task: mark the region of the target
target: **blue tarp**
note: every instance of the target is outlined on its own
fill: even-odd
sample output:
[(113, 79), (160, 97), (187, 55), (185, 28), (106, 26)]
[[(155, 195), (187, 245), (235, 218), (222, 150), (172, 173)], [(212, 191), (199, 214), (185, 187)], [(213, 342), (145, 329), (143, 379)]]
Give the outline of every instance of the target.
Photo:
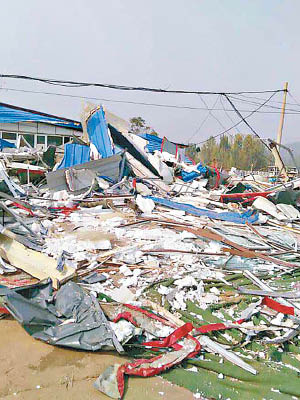
[(82, 164), (90, 161), (90, 150), (89, 146), (73, 143), (67, 143), (64, 147), (64, 157), (61, 163), (58, 167), (57, 169), (59, 169), (68, 168), (78, 164)]
[(16, 148), (15, 144), (14, 144), (10, 142), (0, 138), (0, 151), (4, 150), (2, 149), (5, 148)]
[(199, 173), (195, 171), (189, 172), (182, 170), (181, 173), (182, 180), (185, 182), (190, 182), (202, 175), (203, 175), (207, 172), (207, 168), (200, 163), (196, 167), (199, 172)]
[(255, 211), (249, 210), (241, 214), (236, 212), (223, 212), (219, 213), (214, 211), (198, 208), (192, 205), (188, 204), (175, 202), (167, 199), (154, 197), (152, 196), (146, 196), (150, 199), (156, 203), (170, 208), (184, 211), (189, 214), (197, 216), (202, 216), (218, 220), (227, 221), (235, 223), (244, 224), (247, 222), (252, 224), (258, 220), (259, 214)]
[(94, 144), (102, 158), (106, 158), (114, 155), (113, 143), (110, 136), (108, 132), (108, 126), (105, 117), (104, 111), (102, 106), (97, 110), (88, 118), (87, 123), (87, 131), (89, 136), (90, 142)]
[(67, 121), (58, 117), (53, 116), (43, 115), (38, 113), (12, 106), (3, 104), (0, 103), (0, 123), (7, 123), (30, 122), (40, 122), (49, 123), (66, 127), (74, 128), (79, 129), (81, 128), (81, 124), (74, 121)]

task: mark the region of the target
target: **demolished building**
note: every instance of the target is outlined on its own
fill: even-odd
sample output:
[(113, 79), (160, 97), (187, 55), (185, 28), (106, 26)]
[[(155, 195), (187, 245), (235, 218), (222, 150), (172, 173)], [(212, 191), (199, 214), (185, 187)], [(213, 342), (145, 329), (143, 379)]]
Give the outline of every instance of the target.
[[(11, 172), (10, 164), (3, 157), (2, 178), (6, 185), (6, 191), (0, 193), (2, 216), (0, 243), (0, 315), (14, 317), (32, 337), (52, 345), (88, 351), (113, 351), (131, 358), (128, 362), (121, 361), (102, 372), (95, 382), (95, 399), (98, 390), (113, 398), (126, 398), (125, 376), (147, 377), (162, 373), (165, 379), (190, 389), (196, 398), (243, 399), (273, 399), (300, 398), (299, 328), (300, 324), (299, 251), (300, 215), (298, 206), (300, 179), (275, 185), (259, 177), (243, 177), (234, 172), (226, 176), (216, 168), (200, 163), (191, 165), (178, 145), (166, 139), (132, 135), (127, 122), (98, 106), (86, 110), (82, 123), (69, 120), (73, 140), (64, 144), (63, 155), (54, 168), (44, 166), (45, 179), (36, 185), (29, 180), (22, 185)], [(35, 118), (51, 118), (46, 114)]]

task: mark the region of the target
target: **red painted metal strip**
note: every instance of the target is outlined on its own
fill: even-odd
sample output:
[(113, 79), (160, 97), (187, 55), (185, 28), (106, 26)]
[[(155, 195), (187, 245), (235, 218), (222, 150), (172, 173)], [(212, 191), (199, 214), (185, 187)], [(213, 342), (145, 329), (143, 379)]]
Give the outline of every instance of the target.
[(128, 304), (124, 304), (127, 308), (140, 312), (148, 317), (156, 320), (162, 323), (162, 324), (170, 326), (174, 328), (177, 328), (175, 324), (173, 324), (166, 320), (162, 318), (157, 315), (146, 310), (140, 308), (136, 306)]
[(113, 321), (115, 323), (117, 323), (119, 320), (124, 319), (132, 323), (133, 325), (138, 326), (138, 325), (134, 318), (130, 312), (122, 312), (124, 313), (119, 313)]
[(259, 197), (257, 196), (266, 197), (272, 192), (267, 191), (265, 192), (251, 192), (237, 193), (227, 194), (223, 194), (220, 196), (220, 200), (222, 203), (224, 199), (229, 199), (242, 198), (240, 199), (246, 198)]
[(172, 347), (176, 342), (184, 337), (193, 330), (193, 326), (191, 323), (187, 323), (173, 331), (170, 335), (163, 340), (161, 341), (156, 341), (141, 343), (146, 346), (157, 347), (161, 348), (162, 347), (166, 348), (167, 347)]
[(14, 202), (11, 204), (18, 208), (22, 209), (26, 211), (31, 215), (34, 216), (34, 214), (31, 209), (24, 206), (18, 203)]
[(293, 307), (291, 307), (283, 305), (276, 301), (268, 297), (264, 297), (261, 304), (264, 305), (265, 305), (270, 308), (281, 313), (289, 315), (295, 315), (295, 311)]

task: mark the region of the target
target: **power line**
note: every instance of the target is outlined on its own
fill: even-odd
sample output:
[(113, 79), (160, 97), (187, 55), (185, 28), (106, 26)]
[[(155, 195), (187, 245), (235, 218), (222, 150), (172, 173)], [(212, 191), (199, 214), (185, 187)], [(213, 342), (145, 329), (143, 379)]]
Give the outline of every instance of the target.
[(259, 135), (254, 129), (242, 115), (238, 109), (236, 108), (234, 104), (229, 97), (230, 96), (224, 95), (227, 100), (231, 105), (236, 112), (239, 117), (242, 118), (243, 121), (259, 140), (266, 146), (268, 150), (271, 150), (269, 146), (265, 143)]
[(271, 90), (255, 91), (224, 92), (204, 91), (175, 90), (137, 86), (130, 86), (113, 84), (82, 82), (63, 80), (45, 78), (28, 76), (24, 75), (8, 74), (0, 74), (0, 77), (4, 78), (13, 79), (19, 79), (24, 80), (35, 81), (58, 86), (71, 87), (99, 87), (113, 89), (117, 90), (134, 91), (144, 91), (158, 93), (188, 94), (246, 94), (258, 94), (280, 92), (284, 91), (284, 89)]
[[(183, 106), (171, 104), (140, 102), (123, 100), (111, 99), (107, 98), (91, 97), (87, 96), (58, 93), (41, 91), (37, 91), (21, 89), (2, 87), (0, 90), (7, 91), (36, 94), (50, 95), (55, 96), (88, 100), (92, 100), (110, 102), (129, 104), (158, 107), (171, 108), (179, 109), (213, 111), (224, 111), (224, 108), (208, 108), (192, 106)], [(280, 111), (257, 111), (258, 113), (267, 114), (280, 114)], [(286, 114), (295, 115), (300, 114), (300, 110), (296, 112), (286, 112)], [(230, 109), (226, 109), (225, 112), (235, 112), (234, 110)], [(243, 112), (250, 112), (253, 110), (240, 110)]]
[[(254, 99), (262, 101), (266, 100), (267, 99), (259, 97), (253, 96), (249, 96), (242, 94), (239, 95), (239, 96), (251, 99)], [(295, 103), (286, 102), (287, 105), (298, 106), (300, 106), (299, 102), (297, 102), (294, 98)], [(282, 101), (271, 100), (270, 103), (273, 103), (282, 104)], [(288, 90), (289, 95), (290, 94), (290, 90)]]
[[(260, 103), (243, 99), (237, 98), (239, 97), (231, 96), (227, 96), (238, 101), (247, 103), (248, 104), (258, 105), (262, 103)], [(281, 110), (281, 107), (274, 106), (270, 105), (266, 105), (264, 106), (270, 108), (274, 109)], [(290, 109), (286, 108), (287, 111), (296, 112), (297, 114), (300, 110)]]
[[(126, 90), (147, 91), (159, 93), (188, 94), (195, 94), (199, 95), (206, 108), (209, 113), (200, 126), (192, 136), (191, 138), (199, 131), (210, 115), (215, 119), (223, 126), (219, 120), (212, 113), (214, 107), (210, 110), (200, 94), (207, 94), (223, 96), (225, 97), (239, 116), (241, 120), (229, 128), (214, 136), (214, 138), (223, 135), (243, 122), (247, 125), (252, 132), (262, 141), (265, 146), (269, 149), (268, 145), (264, 142), (257, 133), (246, 120), (248, 118), (257, 112), (269, 102), (276, 93), (287, 91), (285, 89), (257, 91), (225, 92), (192, 91), (178, 90), (172, 90), (153, 88), (128, 86), (97, 83), (92, 83), (69, 81), (33, 77), (22, 75), (0, 74), (0, 78), (6, 78), (19, 79), (42, 82), (45, 83), (59, 86), (72, 87), (100, 87), (121, 90)], [(153, 103), (144, 103), (125, 101), (120, 100), (102, 99), (95, 98), (61, 94), (48, 92), (37, 92), (18, 89), (7, 88), (7, 90), (22, 92), (40, 93), (44, 94), (68, 97), (72, 97), (110, 101), (137, 104), (177, 108), (200, 109), (199, 107), (180, 106), (170, 105), (165, 105)], [(239, 101), (255, 104), (259, 104), (258, 108), (252, 111), (245, 118), (243, 116), (230, 99), (231, 97)], [(246, 93), (249, 94), (255, 94), (272, 93), (270, 97), (261, 104), (233, 97), (232, 95), (242, 95)], [(295, 113), (299, 114), (299, 110), (289, 110)], [(279, 107), (270, 106), (266, 106), (277, 109)], [(206, 142), (207, 140), (197, 143), (200, 144)], [(227, 111), (222, 104), (224, 112)], [(218, 98), (213, 106), (215, 106), (219, 98)]]
[[(223, 110), (228, 118), (231, 122), (232, 123), (234, 124), (234, 122), (227, 110), (226, 110), (224, 105), (222, 96), (221, 95), (220, 102), (222, 106)], [(239, 133), (237, 127), (235, 127), (236, 133)]]
[[(221, 122), (215, 115), (211, 110), (209, 114), (218, 122), (222, 129), (226, 129), (224, 125)], [(215, 106), (219, 100), (222, 100), (222, 96), (220, 95), (219, 95), (215, 104), (213, 105)], [(207, 104), (203, 98), (199, 95), (203, 103), (206, 105), (207, 109), (208, 109), (208, 108)], [(216, 110), (218, 109), (214, 109), (214, 108), (213, 106), (213, 110)], [(229, 135), (231, 136), (230, 132)]]
[[(244, 117), (242, 116), (241, 120), (229, 128), (222, 132), (207, 139), (203, 141), (197, 143), (197, 144), (201, 144), (206, 142), (210, 140), (211, 138), (215, 138), (220, 136), (228, 132), (243, 122), (250, 117), (255, 113), (269, 101), (273, 98), (272, 97), (277, 93), (273, 93), (268, 99), (255, 110), (254, 109), (251, 113)], [(262, 140), (261, 137), (260, 140)]]
[[(196, 110), (205, 110), (207, 109), (202, 107), (186, 106), (180, 106), (172, 104), (151, 103), (145, 102), (140, 102), (124, 100), (111, 99), (107, 98), (92, 97), (79, 95), (75, 95), (58, 93), (41, 91), (36, 91), (20, 89), (10, 88), (0, 88), (0, 90), (4, 90), (18, 92), (49, 95), (64, 97), (82, 99), (87, 100), (91, 100), (111, 102), (139, 105), (150, 106), (161, 107), (181, 109)], [(234, 110), (229, 110), (232, 111)]]
[[(298, 101), (297, 102), (297, 98), (296, 100), (295, 98), (289, 90), (288, 93), (293, 100), (294, 100), (296, 104), (294, 105), (298, 105), (300, 108), (300, 105)], [(288, 104), (287, 102), (286, 104)]]
[[(206, 116), (203, 120), (200, 125), (196, 130), (191, 136), (188, 140), (188, 144), (192, 138), (200, 131), (204, 124), (208, 119), (210, 115), (212, 110), (210, 110), (206, 109), (209, 111)], [(219, 98), (217, 98), (213, 105), (213, 108), (211, 109), (215, 109), (214, 108), (217, 103)]]
[[(210, 110), (210, 114), (219, 124), (222, 128), (223, 129), (227, 129), (224, 126), (217, 117), (213, 114), (212, 110)], [(209, 109), (209, 108), (207, 104), (204, 99), (203, 99), (201, 95), (199, 95), (199, 96), (201, 100), (205, 106), (208, 111)], [(219, 94), (219, 98), (218, 96), (217, 101), (219, 100), (221, 96)]]

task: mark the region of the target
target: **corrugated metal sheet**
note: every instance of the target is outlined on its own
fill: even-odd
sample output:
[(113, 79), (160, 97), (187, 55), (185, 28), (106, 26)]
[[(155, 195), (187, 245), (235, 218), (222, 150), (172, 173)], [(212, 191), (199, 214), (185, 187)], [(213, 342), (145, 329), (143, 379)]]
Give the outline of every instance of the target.
[[(79, 170), (86, 169), (97, 172), (98, 175), (105, 176), (112, 178), (113, 180), (117, 180), (119, 176), (119, 167), (122, 157), (119, 155), (114, 155), (114, 156), (103, 159), (91, 161), (83, 164), (79, 164), (73, 167), (75, 170)], [(68, 168), (62, 169), (50, 172), (46, 176), (47, 180), (47, 184), (51, 192), (54, 192), (64, 190), (68, 190), (65, 177), (65, 172)]]
[[(154, 135), (148, 134), (140, 134), (139, 136), (147, 140), (148, 142), (146, 148), (149, 153), (154, 153), (154, 151), (161, 151), (161, 148), (163, 139)], [(183, 160), (185, 164), (189, 165), (193, 164), (192, 160), (190, 159), (186, 156), (185, 155)]]
[(88, 146), (75, 143), (67, 143), (64, 147), (64, 157), (57, 169), (64, 169), (80, 164), (85, 163), (90, 161), (90, 147)]
[(149, 153), (153, 153), (155, 150), (159, 151), (161, 150), (162, 140), (162, 139), (156, 136), (149, 134), (142, 134), (138, 136), (140, 136), (148, 141), (148, 145), (146, 146), (147, 150)]
[(104, 111), (102, 106), (98, 107), (92, 111), (86, 121), (87, 129), (88, 134), (90, 142), (93, 143), (101, 157), (104, 158), (110, 157), (114, 154), (112, 140), (108, 130), (107, 122), (106, 121)]
[(5, 103), (0, 103), (0, 123), (9, 123), (28, 122), (32, 121), (33, 122), (44, 122), (57, 125), (79, 129), (81, 128), (81, 123), (63, 118), (62, 118), (47, 114), (32, 110), (25, 109), (20, 107), (13, 106)]

